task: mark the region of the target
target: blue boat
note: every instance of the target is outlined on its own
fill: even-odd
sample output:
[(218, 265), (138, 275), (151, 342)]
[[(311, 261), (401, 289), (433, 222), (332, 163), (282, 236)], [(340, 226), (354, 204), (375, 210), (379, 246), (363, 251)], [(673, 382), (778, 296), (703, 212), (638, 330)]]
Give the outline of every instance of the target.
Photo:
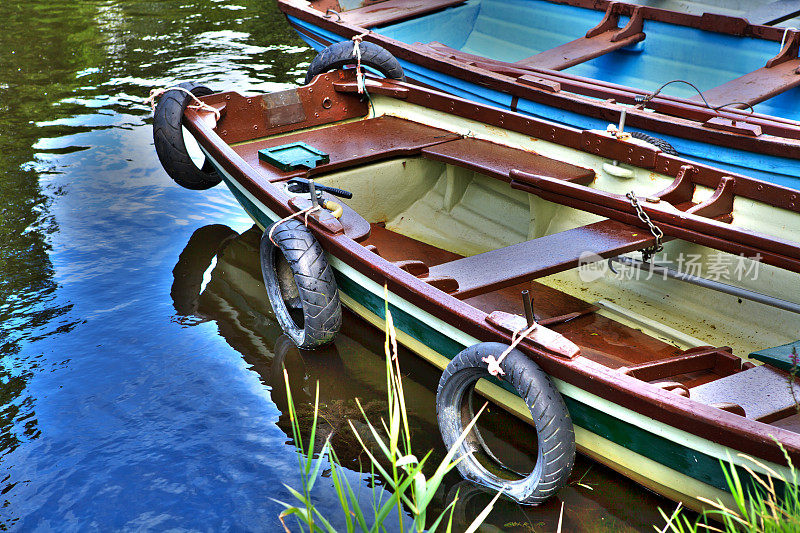
[[(800, 72), (800, 30), (751, 23), (742, 16), (680, 13), (642, 5), (586, 0), (388, 0), (362, 3), (357, 0), (277, 0), (292, 26), (316, 50), (358, 35), (388, 50), (398, 59), (409, 79), (477, 102), (498, 106), (577, 128), (605, 130), (626, 115), (626, 128), (658, 138), (684, 157), (800, 190)], [(755, 9), (749, 17), (764, 24), (797, 16), (798, 3), (782, 1)]]

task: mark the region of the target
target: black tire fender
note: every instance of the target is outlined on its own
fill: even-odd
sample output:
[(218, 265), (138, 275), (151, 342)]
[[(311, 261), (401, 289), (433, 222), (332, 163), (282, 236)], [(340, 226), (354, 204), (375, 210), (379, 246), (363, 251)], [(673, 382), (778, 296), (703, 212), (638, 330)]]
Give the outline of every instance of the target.
[(637, 131), (631, 131), (630, 133), (631, 137), (644, 141), (656, 147), (666, 154), (675, 156), (679, 155), (678, 151), (669, 143), (666, 141), (657, 137), (652, 136), (646, 133)]
[[(356, 63), (356, 57), (354, 53), (354, 41), (342, 41), (331, 45), (322, 50), (312, 61), (307, 71), (305, 84), (309, 83), (318, 75), (322, 73), (340, 69), (347, 65), (352, 65)], [(362, 66), (369, 67), (379, 72), (386, 78), (405, 82), (404, 72), (398, 60), (389, 52), (378, 45), (368, 42), (361, 42), (360, 45)]]
[[(209, 160), (204, 161), (202, 168), (198, 168), (190, 156), (186, 147), (182, 124), (183, 114), (187, 106), (193, 99), (190, 95), (181, 90), (171, 89), (161, 96), (155, 108), (153, 126), (153, 135), (156, 152), (163, 167), (169, 176), (178, 184), (185, 188), (193, 190), (205, 190), (215, 186), (221, 182), (221, 178)], [(185, 82), (176, 86), (191, 92), (196, 96), (205, 96), (214, 93), (209, 88), (192, 82)]]
[[(462, 442), (454, 458), (464, 457), (456, 466), (464, 478), (503, 492), (520, 503), (537, 505), (553, 495), (566, 484), (574, 463), (576, 449), (574, 431), (570, 416), (563, 399), (544, 371), (521, 351), (513, 349), (502, 362), (501, 367), (506, 374), (502, 377), (511, 384), (528, 407), (538, 436), (536, 466), (528, 475), (510, 478), (500, 477), (494, 468), (491, 472), (478, 459), (475, 452), (483, 452), (493, 457), (485, 445), (478, 429), (474, 426), (467, 437)], [(485, 342), (468, 347), (455, 356), (447, 366), (439, 382), (436, 401), (438, 423), (446, 448), (450, 450), (470, 421), (471, 410), (462, 408), (478, 379), (491, 377), (483, 358), (490, 356), (497, 358), (509, 347), (502, 343)]]
[(333, 271), (321, 247), (309, 229), (297, 220), (291, 219), (283, 222), (275, 228), (270, 241), (270, 231), (274, 225), (266, 229), (261, 239), (260, 250), (261, 269), (267, 293), (277, 321), (286, 335), (301, 349), (314, 349), (332, 343), (341, 326), (342, 314), (339, 293)]

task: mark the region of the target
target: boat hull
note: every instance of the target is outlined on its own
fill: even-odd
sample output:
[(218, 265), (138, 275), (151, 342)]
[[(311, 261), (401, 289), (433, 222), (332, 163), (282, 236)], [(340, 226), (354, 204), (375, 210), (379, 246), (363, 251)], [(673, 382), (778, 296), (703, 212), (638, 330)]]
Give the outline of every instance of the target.
[[(655, 420), (554, 377), (553, 382), (562, 394), (575, 427), (576, 442), (579, 451), (656, 492), (696, 510), (708, 508), (702, 499), (721, 502), (727, 506), (735, 505), (726, 483), (721, 463), (732, 460), (738, 464), (740, 475), (749, 477), (743, 467), (751, 468), (766, 475), (762, 468), (739, 456), (741, 451), (724, 446)], [(329, 253), (328, 259), (335, 272), (342, 302), (355, 313), (378, 328), (385, 328), (385, 310), (388, 306), (400, 343), (440, 370), (460, 351), (480, 340), (420, 308), (401, 296), (364, 275), (346, 261)], [(282, 218), (254, 196), (206, 152), (239, 204), (262, 229)], [(532, 422), (526, 406), (507, 384), (497, 382), (478, 387), (480, 392), (523, 420)], [(759, 459), (760, 463), (784, 475), (789, 474), (785, 467)]]
[[(599, 107), (594, 114), (583, 114), (510, 94), (490, 87), (488, 83), (476, 83), (475, 77), (465, 78), (456, 77), (421, 65), (416, 54), (405, 49), (406, 54), (396, 54), (408, 78), (425, 86), (435, 88), (480, 103), (508, 109), (557, 123), (583, 129), (596, 129), (605, 130), (610, 121), (617, 121)], [(760, 153), (664, 133), (643, 127), (636, 127), (636, 129), (667, 141), (680, 153), (698, 162), (726, 169), (733, 173), (744, 174), (800, 191), (800, 166), (796, 158)], [(333, 43), (350, 38), (345, 30), (340, 34), (322, 27), (311, 20), (305, 20), (291, 14), (287, 14), (288, 21), (304, 41), (318, 51)], [(399, 45), (404, 44), (394, 40)]]

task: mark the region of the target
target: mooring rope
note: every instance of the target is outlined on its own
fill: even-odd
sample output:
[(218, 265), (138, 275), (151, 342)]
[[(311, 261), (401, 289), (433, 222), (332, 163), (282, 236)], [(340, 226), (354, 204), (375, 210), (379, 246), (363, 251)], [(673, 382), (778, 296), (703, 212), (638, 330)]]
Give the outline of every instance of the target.
[(512, 335), (512, 342), (501, 354), (496, 360), (492, 355), (482, 358), (483, 362), (487, 363), (487, 370), (492, 376), (505, 375), (505, 373), (500, 365), (505, 358), (520, 342), (537, 328), (538, 324), (534, 321), (531, 325), (517, 329)]
[(202, 109), (214, 113), (217, 122), (221, 116), (218, 109), (205, 103), (200, 100), (190, 91), (184, 88), (175, 86), (150, 90), (149, 97), (144, 101), (150, 104), (151, 110), (155, 114), (156, 100), (162, 96), (167, 92), (171, 90), (176, 90), (181, 91), (189, 95), (198, 104), (196, 105), (186, 107), (193, 109)]
[(308, 226), (308, 216), (312, 213), (323, 208), (319, 205), (316, 206), (311, 206), (286, 217), (273, 224), (269, 232), (268, 237), (273, 244), (277, 246), (277, 243), (273, 240), (273, 235), (278, 226), (292, 219), (301, 215), (305, 215), (303, 222), (304, 226)]
[(357, 60), (356, 71), (358, 94), (362, 94), (366, 91), (364, 77), (361, 62), (361, 51), (360, 44), (363, 40), (363, 38), (371, 32), (368, 31), (352, 37), (352, 41), (354, 42), (353, 53)]

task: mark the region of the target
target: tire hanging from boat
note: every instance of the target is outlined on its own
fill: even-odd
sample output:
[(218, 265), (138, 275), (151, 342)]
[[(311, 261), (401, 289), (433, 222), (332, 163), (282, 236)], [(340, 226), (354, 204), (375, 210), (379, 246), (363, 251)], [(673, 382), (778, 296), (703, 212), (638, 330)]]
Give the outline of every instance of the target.
[(671, 144), (664, 140), (639, 131), (632, 131), (630, 133), (631, 137), (644, 141), (656, 147), (666, 154), (676, 156), (680, 154), (677, 151)]
[(312, 349), (332, 343), (341, 326), (342, 314), (338, 289), (333, 272), (320, 245), (307, 227), (297, 220), (291, 219), (279, 223), (272, 234), (273, 243), (270, 239), (270, 227), (266, 229), (261, 239), (260, 252), (261, 267), (266, 290), (276, 318), (283, 331), (299, 348)]
[[(221, 182), (221, 178), (214, 168), (211, 162), (206, 158), (201, 169), (196, 165), (189, 154), (185, 142), (182, 122), (183, 114), (187, 106), (193, 99), (189, 94), (180, 90), (173, 89), (164, 93), (158, 101), (154, 112), (153, 135), (156, 152), (163, 167), (170, 177), (182, 187), (193, 190), (205, 190), (215, 186)], [(176, 85), (199, 97), (214, 94), (209, 88), (192, 82), (186, 82)]]
[[(461, 443), (455, 457), (464, 457), (456, 466), (464, 478), (503, 492), (520, 503), (535, 505), (544, 501), (564, 486), (569, 478), (575, 459), (575, 436), (570, 416), (562, 398), (544, 371), (521, 351), (513, 348), (501, 363), (505, 379), (512, 385), (529, 409), (538, 436), (536, 465), (528, 475), (516, 473), (502, 466), (486, 445), (476, 425)], [(505, 344), (486, 342), (473, 345), (460, 352), (447, 366), (439, 382), (436, 401), (438, 425), (448, 451), (454, 445), (474, 415), (468, 401), (478, 379), (491, 377), (482, 359), (491, 356), (497, 358), (509, 347)], [(508, 473), (509, 478), (498, 476), (498, 467), (490, 470), (477, 458), (482, 453)]]
[[(351, 41), (342, 41), (331, 45), (322, 50), (312, 61), (307, 71), (305, 84), (309, 84), (316, 76), (322, 73), (337, 70), (347, 65), (352, 65), (356, 63), (354, 52), (355, 43)], [(398, 60), (389, 52), (378, 45), (368, 42), (360, 42), (361, 60), (362, 66), (367, 67), (379, 72), (386, 78), (405, 82), (404, 72)]]

